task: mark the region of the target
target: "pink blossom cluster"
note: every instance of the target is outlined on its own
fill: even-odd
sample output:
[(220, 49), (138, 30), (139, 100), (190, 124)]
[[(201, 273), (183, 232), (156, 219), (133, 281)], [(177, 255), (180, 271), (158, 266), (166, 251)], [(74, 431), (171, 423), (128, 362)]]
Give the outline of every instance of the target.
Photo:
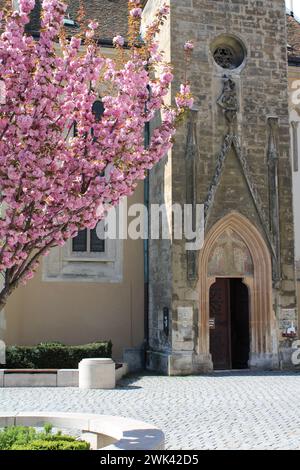
[(132, 17), (139, 18), (142, 16), (142, 9), (140, 8), (133, 8), (130, 10), (130, 14)]
[(193, 51), (194, 49), (194, 43), (191, 41), (187, 41), (184, 46), (184, 50), (187, 52), (189, 51)]
[(142, 14), (141, 1), (139, 0), (129, 0), (129, 13), (132, 17), (137, 18), (141, 18)]
[[(5, 291), (8, 295), (18, 284), (31, 278), (41, 256), (48, 253), (50, 248), (62, 245), (84, 228), (93, 228), (102, 216), (98, 210), (102, 205), (117, 205), (122, 197), (132, 194), (138, 181), (144, 179), (147, 173), (171, 148), (177, 119), (192, 102), (189, 86), (183, 84), (176, 99), (177, 107), (165, 108), (164, 98), (168, 93), (173, 76), (171, 67), (163, 63), (155, 41), (155, 25), (151, 30), (146, 43), (149, 59), (164, 70), (160, 77), (154, 78), (147, 72), (144, 58), (135, 51), (120, 69), (113, 60), (103, 57), (94, 41), (88, 41), (82, 54), (80, 37), (74, 37), (66, 42), (61, 35), (61, 53), (57, 43), (66, 8), (64, 0), (42, 0), (42, 33), (38, 41), (23, 32), (30, 15), (34, 0), (20, 0), (20, 11), (4, 19), (4, 30), (0, 37), (0, 77), (5, 81), (6, 101), (0, 108), (0, 201), (1, 205), (0, 230), (0, 270), (5, 272)], [(101, 96), (105, 109), (102, 119), (96, 119), (92, 111), (93, 104), (99, 97), (97, 86), (99, 79), (113, 86), (114, 94)], [(162, 123), (154, 131), (147, 149), (144, 145), (144, 125), (162, 110)], [(91, 39), (98, 25), (93, 21), (88, 28), (87, 37)], [(124, 39), (117, 35), (114, 40), (115, 45), (122, 46)], [(132, 1), (133, 7), (139, 10), (139, 2)], [(161, 9), (160, 18), (168, 11)]]
[(118, 35), (113, 38), (113, 44), (117, 47), (123, 47), (125, 43), (124, 37), (120, 35)]
[(194, 103), (194, 100), (191, 93), (190, 85), (188, 84), (182, 84), (180, 87), (180, 91), (177, 95), (175, 100), (178, 108), (192, 108)]
[(168, 15), (170, 11), (170, 7), (168, 5), (164, 5), (160, 8), (159, 13), (163, 16), (164, 16)]
[(26, 14), (30, 13), (32, 9), (33, 9), (35, 4), (35, 0), (25, 0), (20, 4), (20, 8), (22, 12)]

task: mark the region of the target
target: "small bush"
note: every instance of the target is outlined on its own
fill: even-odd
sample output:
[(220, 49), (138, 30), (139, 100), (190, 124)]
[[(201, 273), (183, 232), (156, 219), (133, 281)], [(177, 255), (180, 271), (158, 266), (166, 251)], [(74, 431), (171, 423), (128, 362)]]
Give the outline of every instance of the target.
[(75, 441), (74, 440), (74, 438), (72, 436), (64, 435), (63, 436), (61, 432), (56, 433), (58, 434), (47, 435), (43, 435), (42, 432), (39, 436), (39, 439), (43, 440), (52, 441), (56, 441), (61, 440), (71, 442)]
[(89, 450), (89, 445), (87, 442), (74, 440), (71, 442), (64, 440), (51, 441), (49, 440), (37, 440), (31, 442), (27, 444), (20, 445), (16, 444), (11, 447), (11, 450), (33, 450), (31, 451), (44, 450), (49, 451), (53, 450), (57, 451), (58, 450)]
[(13, 444), (21, 445), (25, 445), (31, 441), (36, 438), (37, 432), (34, 428), (30, 427), (16, 426), (6, 427), (3, 431), (0, 431), (0, 450), (10, 450)]
[(9, 346), (6, 351), (6, 364), (1, 368), (8, 368), (12, 369), (16, 368), (43, 369), (58, 369), (65, 368), (76, 369), (80, 361), (85, 358), (96, 357), (94, 358), (111, 357), (112, 353), (112, 345), (111, 341), (103, 342), (97, 342), (84, 345), (74, 346), (68, 346), (61, 343), (41, 343), (36, 346)]
[(19, 426), (13, 426), (5, 428), (4, 430), (0, 432), (0, 450), (90, 450), (90, 444), (84, 441), (77, 440), (73, 436), (64, 435), (59, 431), (55, 434), (51, 434), (52, 425), (45, 423), (44, 430), (40, 432), (31, 427)]
[(53, 428), (52, 424), (48, 423), (45, 423), (44, 427), (44, 431), (46, 435), (51, 435), (52, 428)]

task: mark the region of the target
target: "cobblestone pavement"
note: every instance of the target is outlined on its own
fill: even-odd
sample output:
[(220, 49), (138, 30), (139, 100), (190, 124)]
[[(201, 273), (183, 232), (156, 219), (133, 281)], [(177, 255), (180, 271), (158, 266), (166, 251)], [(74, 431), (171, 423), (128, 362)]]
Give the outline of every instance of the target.
[(140, 377), (130, 377), (123, 380), (116, 390), (100, 391), (89, 391), (72, 388), (20, 388), (0, 389), (0, 410), (5, 411), (23, 411), (40, 410), (86, 412), (91, 412), (126, 416), (146, 421), (159, 427), (166, 433), (166, 445), (168, 449), (300, 449), (300, 374), (284, 373), (233, 373), (216, 373), (210, 376), (184, 377), (167, 377), (147, 375)]

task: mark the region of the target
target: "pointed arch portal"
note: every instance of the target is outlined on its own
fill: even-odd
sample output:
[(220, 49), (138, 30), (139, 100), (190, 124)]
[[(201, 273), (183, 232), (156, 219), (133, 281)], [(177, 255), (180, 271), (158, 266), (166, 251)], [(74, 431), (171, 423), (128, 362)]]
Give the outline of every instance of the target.
[(213, 367), (211, 355), (210, 341), (211, 337), (210, 330), (216, 326), (210, 320), (210, 299), (211, 287), (219, 283), (224, 285), (224, 279), (231, 280), (237, 279), (248, 288), (248, 309), (249, 341), (248, 345), (249, 351), (248, 366), (261, 368), (276, 367), (278, 360), (277, 356), (275, 319), (272, 307), (272, 274), (270, 253), (263, 238), (257, 229), (247, 218), (236, 212), (231, 212), (215, 224), (206, 235), (205, 242), (200, 254), (199, 265), (199, 293), (200, 297), (199, 334), (198, 352), (199, 356), (206, 359)]

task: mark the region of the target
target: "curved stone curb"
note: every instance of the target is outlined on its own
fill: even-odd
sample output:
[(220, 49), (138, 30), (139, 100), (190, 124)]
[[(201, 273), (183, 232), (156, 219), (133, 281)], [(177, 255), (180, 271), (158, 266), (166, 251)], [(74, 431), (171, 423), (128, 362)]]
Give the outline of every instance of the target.
[(3, 413), (3, 411), (0, 415), (0, 428), (7, 426), (17, 425), (41, 427), (46, 423), (49, 423), (56, 427), (66, 429), (80, 429), (85, 436), (90, 437), (94, 436), (97, 439), (93, 442), (102, 443), (102, 446), (96, 450), (163, 450), (165, 447), (165, 440), (164, 433), (159, 429), (151, 425), (144, 422), (117, 416), (113, 416), (83, 413), (40, 412)]

